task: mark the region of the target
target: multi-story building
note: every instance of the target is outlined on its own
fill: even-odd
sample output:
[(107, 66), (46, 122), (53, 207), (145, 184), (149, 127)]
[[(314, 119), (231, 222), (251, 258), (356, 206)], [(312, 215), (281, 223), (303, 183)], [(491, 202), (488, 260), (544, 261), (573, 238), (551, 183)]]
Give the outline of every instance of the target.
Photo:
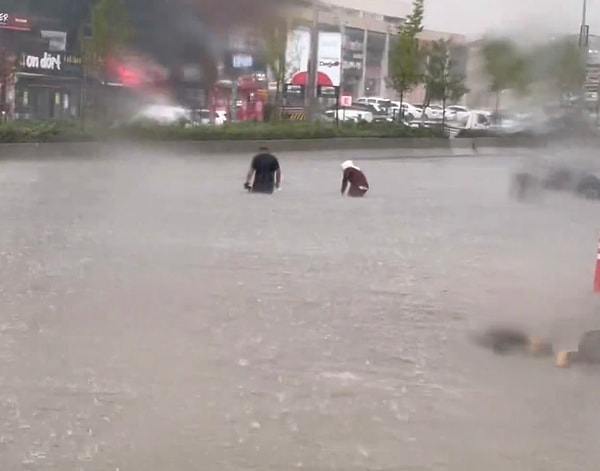
[[(75, 117), (79, 114), (79, 104), (82, 66), (80, 56), (72, 53), (68, 48), (67, 33), (58, 22), (39, 15), (29, 15), (7, 11), (0, 13), (0, 107), (5, 117), (12, 118), (45, 119), (61, 119)], [(25, 1), (20, 7), (27, 6)]]
[[(386, 2), (369, 2), (369, 12), (362, 9), (363, 2), (356, 0), (331, 0), (327, 3), (321, 2), (316, 10), (313, 0), (288, 0), (288, 13), (295, 27), (302, 26), (312, 28), (317, 13), (319, 31), (336, 31), (342, 33), (342, 76), (340, 88), (343, 92), (355, 96), (376, 96), (395, 98), (397, 93), (387, 83), (390, 47), (396, 39), (396, 35), (411, 7), (407, 2), (395, 3), (391, 11)], [(451, 53), (456, 73), (466, 76), (467, 56), (467, 42), (465, 36), (435, 31), (425, 30), (420, 34), (420, 40), (425, 44), (442, 39), (451, 41)], [(424, 86), (418, 86), (406, 94), (406, 101), (422, 102), (425, 97)]]
[[(127, 4), (135, 40), (134, 49), (142, 58), (163, 68), (176, 98), (186, 105), (196, 108), (207, 106), (206, 98), (214, 83), (222, 79), (233, 80), (250, 77), (255, 81), (263, 81), (268, 68), (262, 47), (260, 28), (271, 15), (285, 16), (291, 20), (292, 26), (312, 28), (316, 10), (314, 0), (263, 0), (243, 3), (238, 0), (208, 0), (201, 2), (186, 0), (129, 0)], [(12, 31), (0, 38), (3, 57), (13, 58), (17, 68), (19, 86), (1, 78), (3, 71), (0, 67), (0, 102), (12, 101), (11, 114), (43, 118), (75, 116), (80, 108), (82, 66), (78, 42), (80, 29), (89, 29), (94, 0), (58, 0), (54, 2), (36, 2), (32, 0), (5, 0), (12, 3), (10, 14), (19, 13), (32, 25), (25, 31)], [(397, 94), (387, 84), (390, 47), (411, 6), (406, 2), (399, 2), (390, 9), (383, 1), (373, 0), (368, 4), (371, 11), (364, 11), (359, 0), (330, 0), (318, 3), (318, 29), (322, 32), (338, 32), (341, 36), (339, 56), (341, 90), (356, 97), (366, 95), (394, 98)], [(420, 38), (426, 42), (444, 38), (452, 41), (457, 67), (464, 67), (464, 37), (424, 30)], [(50, 59), (72, 62), (59, 70), (49, 70), (50, 60), (43, 61), (47, 68), (34, 67), (41, 64), (45, 54), (50, 54)], [(405, 97), (410, 101), (418, 102), (424, 99), (423, 87), (417, 87)], [(119, 82), (114, 76), (111, 82)]]

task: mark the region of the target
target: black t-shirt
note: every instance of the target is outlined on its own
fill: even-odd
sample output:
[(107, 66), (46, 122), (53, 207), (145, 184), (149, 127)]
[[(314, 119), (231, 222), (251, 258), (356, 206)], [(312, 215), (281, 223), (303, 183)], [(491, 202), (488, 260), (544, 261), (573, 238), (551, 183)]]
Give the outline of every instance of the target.
[(253, 190), (256, 191), (271, 191), (274, 189), (275, 179), (275, 172), (280, 169), (279, 163), (276, 157), (269, 153), (260, 153), (253, 158), (251, 166), (255, 173), (254, 177)]

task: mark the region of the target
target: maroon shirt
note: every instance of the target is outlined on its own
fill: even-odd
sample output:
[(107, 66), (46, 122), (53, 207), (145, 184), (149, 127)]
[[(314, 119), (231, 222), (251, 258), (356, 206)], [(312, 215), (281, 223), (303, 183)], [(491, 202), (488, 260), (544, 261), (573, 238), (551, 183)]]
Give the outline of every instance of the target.
[(356, 193), (358, 192), (363, 193), (368, 190), (369, 186), (367, 179), (365, 175), (362, 171), (354, 167), (350, 167), (344, 170), (342, 183), (341, 192), (344, 193), (349, 183), (350, 186), (349, 192)]

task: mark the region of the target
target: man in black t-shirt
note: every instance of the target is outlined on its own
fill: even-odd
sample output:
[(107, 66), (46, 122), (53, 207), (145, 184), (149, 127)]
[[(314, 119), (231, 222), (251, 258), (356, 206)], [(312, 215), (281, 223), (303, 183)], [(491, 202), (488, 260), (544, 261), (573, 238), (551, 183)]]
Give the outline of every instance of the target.
[(279, 163), (277, 158), (269, 152), (268, 147), (260, 147), (259, 152), (252, 160), (244, 187), (248, 190), (254, 193), (273, 193), (275, 189), (279, 189), (281, 181), (281, 172)]

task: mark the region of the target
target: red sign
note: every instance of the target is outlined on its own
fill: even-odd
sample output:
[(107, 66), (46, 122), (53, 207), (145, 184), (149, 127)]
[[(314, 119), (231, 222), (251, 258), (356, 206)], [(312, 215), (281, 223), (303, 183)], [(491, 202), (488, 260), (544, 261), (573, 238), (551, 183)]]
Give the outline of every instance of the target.
[(348, 107), (352, 106), (352, 96), (350, 95), (342, 95), (340, 98), (340, 106), (344, 107)]
[(31, 27), (28, 19), (27, 18), (9, 13), (0, 12), (0, 29), (7, 29), (21, 31), (30, 31)]

